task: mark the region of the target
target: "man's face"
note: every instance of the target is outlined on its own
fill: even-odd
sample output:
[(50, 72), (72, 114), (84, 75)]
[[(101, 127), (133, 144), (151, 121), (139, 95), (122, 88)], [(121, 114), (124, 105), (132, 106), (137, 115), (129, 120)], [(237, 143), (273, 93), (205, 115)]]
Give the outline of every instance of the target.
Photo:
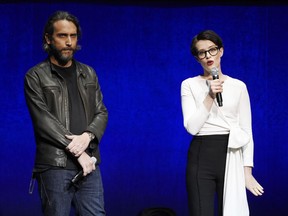
[(73, 56), (76, 51), (77, 43), (77, 29), (73, 22), (72, 22), (65, 20), (60, 20), (54, 23), (54, 32), (50, 40), (47, 34), (46, 37), (47, 44), (51, 45), (50, 46), (52, 51), (51, 61), (55, 64), (61, 66), (67, 67), (71, 65)]

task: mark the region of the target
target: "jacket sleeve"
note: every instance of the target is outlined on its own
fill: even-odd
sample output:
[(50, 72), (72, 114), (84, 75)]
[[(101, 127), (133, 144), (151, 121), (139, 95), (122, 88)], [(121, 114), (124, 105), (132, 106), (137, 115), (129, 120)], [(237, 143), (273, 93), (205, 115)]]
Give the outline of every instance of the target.
[(89, 68), (90, 72), (94, 73), (94, 80), (96, 88), (95, 89), (95, 108), (93, 109), (92, 120), (88, 125), (87, 129), (85, 130), (92, 132), (95, 136), (95, 138), (94, 143), (99, 144), (100, 140), (101, 140), (107, 125), (108, 117), (108, 112), (106, 107), (104, 104), (103, 100), (103, 96), (100, 85), (98, 79), (98, 78), (94, 70), (90, 67)]
[[(45, 142), (55, 146), (59, 148), (65, 148), (70, 142), (64, 135), (71, 134), (59, 121), (49, 110), (46, 104), (39, 77), (37, 73), (34, 68), (27, 72), (25, 76), (24, 82), (24, 86), (25, 98), (32, 121), (34, 129), (36, 140), (42, 140)], [(41, 73), (45, 73), (43, 70)]]

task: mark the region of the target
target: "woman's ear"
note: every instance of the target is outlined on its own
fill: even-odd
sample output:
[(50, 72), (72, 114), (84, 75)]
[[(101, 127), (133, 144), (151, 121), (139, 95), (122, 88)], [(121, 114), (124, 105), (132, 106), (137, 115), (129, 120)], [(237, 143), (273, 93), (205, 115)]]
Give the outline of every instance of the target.
[(222, 57), (224, 53), (224, 48), (222, 46), (219, 50), (221, 54), (220, 58), (221, 57)]

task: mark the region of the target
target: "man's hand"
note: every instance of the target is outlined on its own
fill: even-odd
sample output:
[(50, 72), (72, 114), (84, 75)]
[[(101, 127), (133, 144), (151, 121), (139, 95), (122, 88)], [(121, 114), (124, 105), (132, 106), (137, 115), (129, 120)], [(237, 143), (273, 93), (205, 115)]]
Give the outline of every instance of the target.
[(96, 169), (95, 162), (85, 151), (84, 153), (80, 155), (82, 156), (79, 156), (77, 160), (78, 160), (79, 163), (83, 169), (83, 176), (85, 176), (92, 172), (92, 171)]
[(79, 135), (66, 135), (66, 139), (67, 138), (71, 140), (72, 140), (68, 146), (66, 147), (66, 151), (67, 150), (76, 157), (78, 157), (86, 150), (88, 146), (90, 141), (90, 137), (89, 137), (88, 133), (84, 132), (83, 134)]

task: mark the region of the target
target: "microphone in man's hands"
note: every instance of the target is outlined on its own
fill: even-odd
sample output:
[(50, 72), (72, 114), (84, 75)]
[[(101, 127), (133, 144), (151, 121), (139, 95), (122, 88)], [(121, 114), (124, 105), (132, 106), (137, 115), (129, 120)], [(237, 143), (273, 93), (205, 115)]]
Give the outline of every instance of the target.
[[(73, 184), (77, 184), (79, 181), (83, 176), (83, 169), (81, 169), (73, 178), (71, 181)], [(97, 157), (96, 159), (93, 155), (93, 157), (91, 157), (91, 161), (92, 159), (95, 164), (96, 164), (97, 160)]]
[[(218, 68), (217, 67), (213, 67), (211, 70), (211, 75), (212, 73), (213, 80), (218, 79), (219, 79), (218, 70)], [(222, 94), (220, 93), (216, 93), (216, 96), (217, 102), (219, 106), (219, 107), (223, 106)]]

